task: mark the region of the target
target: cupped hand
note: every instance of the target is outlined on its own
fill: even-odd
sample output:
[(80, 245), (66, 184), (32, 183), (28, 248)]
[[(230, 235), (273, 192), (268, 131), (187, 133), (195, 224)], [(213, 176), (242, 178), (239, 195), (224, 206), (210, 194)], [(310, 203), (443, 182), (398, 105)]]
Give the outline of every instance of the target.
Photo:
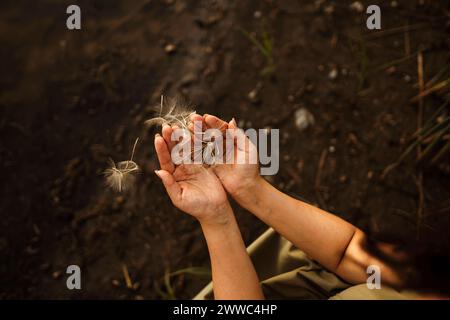
[[(257, 160), (257, 148), (244, 133), (242, 129), (237, 128), (234, 118), (228, 123), (215, 116), (204, 114), (203, 119), (207, 129), (212, 128), (221, 130), (224, 134), (228, 128), (233, 137), (233, 143), (232, 147), (233, 151), (231, 160), (223, 164), (216, 164), (212, 168), (222, 183), (225, 188), (236, 200), (242, 204), (248, 198), (260, 181), (262, 179), (259, 172), (259, 167), (258, 163), (251, 163), (250, 159), (253, 157)], [(230, 146), (225, 146), (226, 153), (230, 151)], [(238, 161), (238, 159), (245, 159), (244, 163)], [(242, 140), (245, 143), (237, 143)]]
[(172, 133), (175, 128), (166, 125), (163, 126), (162, 135), (156, 135), (154, 141), (156, 151), (161, 168), (161, 170), (154, 171), (161, 179), (172, 202), (176, 207), (198, 219), (201, 222), (206, 222), (223, 223), (226, 221), (230, 208), (226, 193), (220, 181), (211, 168), (207, 168), (200, 164), (183, 164), (176, 166), (172, 161), (170, 151), (176, 143), (170, 140)]

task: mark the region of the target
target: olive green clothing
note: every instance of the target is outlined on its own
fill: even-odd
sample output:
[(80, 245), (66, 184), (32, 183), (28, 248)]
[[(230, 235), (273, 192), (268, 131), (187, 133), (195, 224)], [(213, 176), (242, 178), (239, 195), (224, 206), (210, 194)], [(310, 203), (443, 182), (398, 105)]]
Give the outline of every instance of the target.
[[(354, 285), (347, 283), (312, 260), (290, 242), (270, 228), (255, 241), (247, 249), (252, 260), (261, 283), (264, 294), (267, 299), (382, 299), (409, 299), (406, 296), (390, 288), (375, 289), (371, 290), (367, 288), (366, 284)], [(209, 299), (213, 298), (211, 282), (193, 299)]]

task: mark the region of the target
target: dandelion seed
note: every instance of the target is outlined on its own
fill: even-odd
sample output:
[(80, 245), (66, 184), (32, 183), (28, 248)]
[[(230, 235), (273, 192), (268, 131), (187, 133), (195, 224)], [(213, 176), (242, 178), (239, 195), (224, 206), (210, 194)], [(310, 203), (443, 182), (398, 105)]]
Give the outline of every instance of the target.
[[(159, 115), (144, 122), (149, 126), (160, 125), (164, 125), (166, 124), (171, 126), (175, 125), (184, 130), (190, 131), (191, 135), (191, 140), (184, 140), (179, 143), (190, 143), (194, 139), (193, 132), (188, 128), (191, 123), (191, 116), (197, 112), (189, 110), (183, 106), (175, 99), (171, 99), (166, 104), (163, 96), (161, 96), (161, 100), (159, 108)], [(219, 155), (219, 147), (216, 141), (213, 141), (204, 137), (205, 132), (195, 132), (195, 139), (199, 139), (202, 144), (201, 150), (197, 150), (191, 149), (190, 154), (182, 155), (182, 161), (196, 160), (199, 157), (203, 156), (204, 162), (209, 165), (215, 165), (216, 155)], [(163, 116), (163, 109), (168, 109), (167, 113)]]
[[(145, 124), (149, 126), (169, 124), (167, 125), (176, 125), (183, 129), (187, 130), (190, 123), (190, 117), (197, 112), (191, 111), (180, 105), (180, 103), (175, 99), (170, 99), (168, 103), (164, 104), (164, 98), (165, 97), (161, 96), (161, 100), (159, 114), (157, 117), (145, 121)], [(168, 111), (165, 115), (162, 115), (163, 108), (167, 107)]]
[(131, 155), (130, 160), (120, 162), (116, 164), (111, 159), (111, 167), (107, 169), (104, 173), (106, 178), (106, 182), (108, 186), (117, 191), (121, 192), (126, 190), (130, 188), (134, 185), (135, 179), (134, 174), (138, 172), (140, 167), (136, 164), (133, 160), (135, 149), (138, 142), (139, 138), (137, 138), (134, 144)]

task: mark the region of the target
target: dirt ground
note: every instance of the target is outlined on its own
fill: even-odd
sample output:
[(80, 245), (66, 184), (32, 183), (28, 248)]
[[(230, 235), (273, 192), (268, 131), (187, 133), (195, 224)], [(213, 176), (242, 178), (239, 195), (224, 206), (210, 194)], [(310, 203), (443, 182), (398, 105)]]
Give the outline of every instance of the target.
[[(448, 61), (448, 1), (370, 1), (382, 8), (382, 33), (366, 30), (366, 13), (349, 8), (352, 1), (240, 1), (126, 0), (64, 1), (42, 0), (37, 1), (2, 1), (0, 5), (0, 133), (0, 163), (2, 174), (0, 209), (0, 298), (157, 299), (168, 297), (164, 276), (171, 272), (189, 267), (209, 267), (207, 248), (197, 222), (173, 207), (153, 171), (158, 168), (152, 143), (156, 129), (147, 129), (142, 122), (152, 116), (161, 94), (186, 98), (197, 112), (215, 114), (228, 120), (234, 117), (243, 128), (280, 128), (280, 172), (268, 179), (281, 190), (300, 196), (354, 223), (365, 230), (371, 228), (402, 239), (417, 237), (417, 213), (420, 201), (413, 156), (392, 170), (384, 180), (379, 177), (384, 168), (397, 160), (417, 128), (418, 107), (409, 100), (418, 94), (417, 53), (423, 49), (425, 81), (437, 73)], [(423, 229), (432, 224), (435, 210), (448, 214), (450, 187), (447, 166), (424, 168), (425, 220)], [(135, 188), (124, 195), (105, 188), (102, 172), (107, 168), (109, 157), (117, 161), (128, 159), (133, 142), (140, 136), (134, 160), (143, 167)], [(186, 274), (171, 277), (171, 286), (176, 298), (190, 298), (209, 280)], [(267, 226), (235, 204), (235, 211), (246, 243), (253, 241)], [(248, 38), (247, 33), (260, 38), (266, 33), (272, 42), (273, 72), (265, 72), (268, 60)], [(66, 7), (77, 3), (82, 9), (82, 30), (66, 30)], [(80, 265), (82, 272), (82, 290), (67, 290), (65, 270), (71, 264)], [(315, 124), (302, 132), (295, 127), (295, 111), (303, 107), (314, 115)], [(442, 103), (442, 97), (431, 95), (425, 100), (425, 118)], [(125, 265), (134, 288), (127, 288), (123, 270)]]

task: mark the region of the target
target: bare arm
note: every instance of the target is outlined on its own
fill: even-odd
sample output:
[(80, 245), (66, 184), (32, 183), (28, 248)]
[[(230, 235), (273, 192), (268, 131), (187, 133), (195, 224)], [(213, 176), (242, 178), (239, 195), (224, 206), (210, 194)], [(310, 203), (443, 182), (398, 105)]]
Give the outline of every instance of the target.
[(215, 299), (264, 299), (257, 275), (247, 252), (234, 216), (230, 207), (227, 221), (220, 224), (215, 224), (201, 223), (202, 229), (207, 242), (211, 261), (213, 283), (213, 287)]
[[(356, 231), (356, 227), (335, 216), (306, 203), (297, 200), (279, 191), (262, 178), (259, 178), (257, 183), (251, 188), (244, 193), (236, 195), (238, 202), (264, 222), (272, 227), (286, 238), (304, 251), (308, 255), (330, 270), (335, 270), (344, 254), (347, 247)], [(251, 192), (254, 187), (256, 192)]]
[(254, 185), (245, 191), (241, 191), (233, 195), (239, 203), (281, 234), (312, 258), (329, 270), (337, 274), (350, 283), (364, 283), (368, 276), (366, 272), (367, 266), (374, 264), (380, 266), (384, 281), (391, 284), (398, 283), (399, 279), (384, 263), (363, 250), (363, 243), (366, 235), (359, 229), (342, 219), (334, 215), (308, 204), (288, 196), (275, 188), (262, 178), (258, 178)]
[(176, 166), (172, 163), (169, 152), (169, 146), (172, 129), (166, 125), (163, 129), (163, 136), (157, 135), (154, 142), (161, 168), (155, 172), (162, 181), (171, 200), (174, 205), (198, 220), (202, 228), (208, 247), (211, 260), (215, 299), (264, 299), (259, 281), (242, 239), (240, 232), (226, 194), (219, 180), (211, 170), (200, 165), (184, 165)]
[[(352, 283), (361, 283), (366, 281), (367, 277), (366, 271), (368, 266), (372, 264), (379, 266), (382, 272), (384, 283), (397, 284), (399, 280), (392, 271), (383, 263), (365, 250), (363, 244), (366, 236), (363, 232), (351, 224), (336, 216), (310, 205), (292, 198), (273, 187), (260, 176), (258, 164), (239, 164), (235, 160), (234, 164), (215, 165), (214, 170), (225, 188), (240, 204), (297, 246), (313, 259), (317, 261), (326, 268)], [(237, 136), (245, 134), (237, 128), (236, 122), (233, 120), (228, 123), (214, 116), (204, 115), (204, 120), (208, 128), (229, 129)], [(236, 141), (234, 151), (236, 159), (238, 154), (247, 158), (253, 153), (257, 152), (256, 147), (245, 137), (240, 137), (249, 142), (244, 145), (238, 146)]]

